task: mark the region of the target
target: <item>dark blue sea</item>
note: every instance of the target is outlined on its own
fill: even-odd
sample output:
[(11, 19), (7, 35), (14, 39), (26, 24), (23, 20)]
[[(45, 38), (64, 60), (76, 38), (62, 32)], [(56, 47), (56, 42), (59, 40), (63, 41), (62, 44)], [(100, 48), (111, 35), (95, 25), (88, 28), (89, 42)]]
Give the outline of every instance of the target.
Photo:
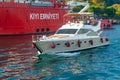
[(69, 53), (49, 54), (43, 54), (39, 57), (41, 57), (41, 59), (37, 57), (37, 50), (31, 46), (32, 44), (32, 37), (31, 35), (21, 36), (0, 36), (0, 80), (120, 80), (120, 25), (114, 25), (112, 29), (107, 30), (103, 30), (103, 34), (101, 35), (108, 36), (110, 40), (110, 45), (108, 46), (101, 47), (83, 51)]

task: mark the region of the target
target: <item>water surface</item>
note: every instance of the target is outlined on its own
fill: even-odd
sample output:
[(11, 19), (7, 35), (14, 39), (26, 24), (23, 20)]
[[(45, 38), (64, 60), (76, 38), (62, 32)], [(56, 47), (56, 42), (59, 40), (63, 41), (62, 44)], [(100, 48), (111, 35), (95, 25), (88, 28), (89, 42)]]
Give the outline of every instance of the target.
[(108, 46), (101, 47), (88, 50), (70, 53), (49, 54), (45, 54), (41, 55), (42, 60), (36, 58), (37, 53), (36, 49), (32, 48), (31, 45), (32, 44), (31, 40), (31, 36), (1, 36), (0, 39), (0, 80), (45, 80), (120, 80), (120, 35), (120, 25), (114, 25), (112, 29), (108, 30), (104, 30), (102, 35), (107, 36), (109, 37), (110, 41), (110, 45)]

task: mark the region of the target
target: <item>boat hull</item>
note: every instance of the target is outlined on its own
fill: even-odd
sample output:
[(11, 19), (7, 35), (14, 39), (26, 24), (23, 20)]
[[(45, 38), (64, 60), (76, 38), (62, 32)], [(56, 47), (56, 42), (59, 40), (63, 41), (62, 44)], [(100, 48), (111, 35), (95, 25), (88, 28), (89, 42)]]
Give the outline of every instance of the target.
[(27, 34), (39, 33), (41, 34), (46, 33), (50, 32), (48, 33), (53, 33), (62, 25), (63, 21), (63, 15), (67, 13), (67, 9), (57, 7), (53, 6), (34, 6), (29, 3), (18, 3), (4, 2), (0, 2), (0, 35), (10, 35)]
[(82, 50), (87, 49), (93, 48), (101, 46), (109, 45), (109, 41), (108, 38), (104, 37), (97, 37), (99, 38), (95, 38), (91, 39), (93, 38), (81, 39), (67, 40), (53, 41), (41, 41), (43, 42), (39, 41), (33, 41), (33, 43), (37, 49), (38, 49), (40, 53), (51, 53), (66, 52), (70, 52)]

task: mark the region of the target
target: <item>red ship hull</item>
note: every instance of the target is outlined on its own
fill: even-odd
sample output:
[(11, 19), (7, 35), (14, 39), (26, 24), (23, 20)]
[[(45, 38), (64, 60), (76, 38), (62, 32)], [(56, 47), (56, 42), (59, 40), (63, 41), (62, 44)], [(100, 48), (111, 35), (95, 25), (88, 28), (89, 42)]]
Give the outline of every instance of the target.
[(101, 27), (100, 25), (101, 29), (110, 29), (113, 25), (113, 20), (104, 19), (102, 20), (101, 21)]
[(46, 33), (50, 32), (48, 33), (54, 32), (62, 25), (63, 21), (63, 15), (67, 13), (67, 9), (63, 8), (60, 7), (62, 6), (57, 6), (59, 5), (55, 4), (55, 2), (53, 6), (36, 6), (32, 5), (29, 3), (24, 3), (26, 2), (22, 3), (18, 2), (17, 3), (13, 2), (0, 2), (0, 35), (11, 35), (22, 34), (26, 34), (39, 33), (37, 32), (42, 33)]

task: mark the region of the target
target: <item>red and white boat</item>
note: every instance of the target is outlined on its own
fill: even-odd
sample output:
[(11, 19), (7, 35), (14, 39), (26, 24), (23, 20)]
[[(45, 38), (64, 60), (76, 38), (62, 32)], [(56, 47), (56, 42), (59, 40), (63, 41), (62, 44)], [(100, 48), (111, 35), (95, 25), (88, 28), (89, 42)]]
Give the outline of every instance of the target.
[(97, 21), (93, 19), (91, 19), (91, 21), (86, 20), (88, 19), (84, 19), (91, 15), (91, 13), (70, 13), (63, 16), (67, 18), (70, 18), (71, 16), (71, 21), (63, 25), (58, 29), (54, 35), (46, 36), (45, 35), (41, 37), (41, 35), (34, 35), (32, 38), (33, 46), (37, 48), (38, 52), (38, 53), (42, 54), (47, 53), (53, 53), (66, 52), (70, 52), (83, 50), (93, 48), (102, 46), (109, 45), (109, 43), (110, 43), (108, 38), (104, 36), (101, 35), (102, 32), (98, 30), (102, 29), (100, 28), (101, 22), (102, 21)]
[(43, 34), (44, 33), (50, 33), (54, 32), (62, 25), (63, 19), (63, 15), (67, 13), (68, 12), (68, 8), (64, 8), (67, 6), (64, 3), (59, 0), (0, 0), (0, 35), (8, 35), (25, 34), (37, 33), (38, 32)]

